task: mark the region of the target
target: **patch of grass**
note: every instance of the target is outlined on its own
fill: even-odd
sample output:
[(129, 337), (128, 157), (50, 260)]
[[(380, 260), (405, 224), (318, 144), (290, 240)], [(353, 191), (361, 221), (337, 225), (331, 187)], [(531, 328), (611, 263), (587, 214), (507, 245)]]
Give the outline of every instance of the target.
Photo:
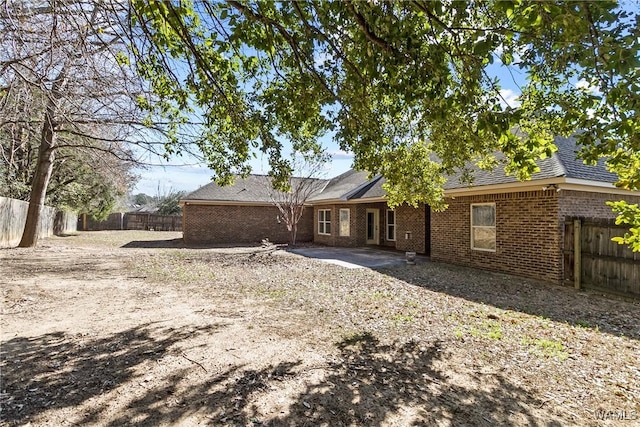
[(502, 328), (498, 321), (487, 320), (475, 326), (469, 326), (464, 329), (457, 328), (454, 333), (455, 337), (460, 339), (466, 330), (468, 333), (470, 335), (477, 338), (495, 340), (501, 340), (504, 335)]
[(454, 330), (454, 335), (456, 339), (461, 340), (462, 340), (464, 336), (464, 332), (462, 329), (458, 328), (456, 328), (455, 332)]
[(414, 317), (412, 315), (408, 314), (398, 314), (394, 316), (393, 316), (392, 320), (397, 324), (402, 323), (410, 323), (414, 321)]
[(598, 325), (593, 325), (589, 322), (585, 320), (580, 320), (575, 323), (575, 327), (586, 329), (592, 329), (595, 333), (600, 332), (599, 327)]
[(377, 291), (370, 294), (369, 293), (369, 298), (373, 300), (380, 300), (385, 299), (391, 297), (391, 295), (385, 292), (384, 292)]
[(569, 354), (566, 350), (564, 345), (559, 341), (548, 339), (523, 339), (523, 345), (531, 347), (532, 353), (537, 355), (537, 356), (549, 358), (556, 358), (561, 361), (566, 360), (569, 356)]
[(265, 295), (271, 298), (281, 298), (285, 296), (286, 296), (287, 292), (286, 290), (280, 289), (270, 289), (272, 290), (267, 290), (265, 291)]
[(473, 337), (484, 338), (495, 340), (499, 340), (503, 338), (503, 334), (502, 329), (498, 322), (487, 321), (489, 322), (483, 322), (478, 328), (472, 327), (470, 333)]
[(418, 309), (422, 306), (421, 305), (418, 301), (412, 300), (410, 300), (404, 303), (405, 307), (414, 309)]

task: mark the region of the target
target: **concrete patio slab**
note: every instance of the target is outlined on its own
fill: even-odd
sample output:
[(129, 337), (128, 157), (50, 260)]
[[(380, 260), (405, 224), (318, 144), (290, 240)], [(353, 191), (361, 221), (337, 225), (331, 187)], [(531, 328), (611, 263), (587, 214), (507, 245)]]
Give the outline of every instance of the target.
[[(360, 268), (372, 268), (385, 266), (402, 263), (406, 263), (405, 253), (397, 251), (368, 247), (349, 248), (339, 247), (306, 247), (290, 249), (290, 252), (307, 257), (342, 266), (349, 269)], [(415, 262), (422, 262), (428, 258), (423, 257), (417, 257)]]

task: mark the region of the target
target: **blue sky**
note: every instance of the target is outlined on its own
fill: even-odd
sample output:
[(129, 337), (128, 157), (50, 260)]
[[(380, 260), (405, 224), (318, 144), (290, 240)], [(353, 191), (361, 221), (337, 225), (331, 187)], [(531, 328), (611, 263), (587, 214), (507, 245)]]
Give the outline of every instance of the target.
[[(200, 164), (191, 161), (187, 164), (184, 159), (178, 157), (171, 159), (170, 165), (167, 161), (157, 166), (150, 166), (145, 169), (140, 169), (135, 172), (139, 179), (131, 194), (144, 193), (148, 195), (164, 195), (174, 191), (193, 191), (210, 182), (213, 175), (212, 171), (208, 169), (204, 163)], [(327, 178), (341, 174), (351, 168), (353, 156), (338, 149), (336, 144), (329, 137), (324, 142), (326, 149), (332, 156), (332, 161), (327, 166), (325, 173)], [(267, 158), (261, 159), (259, 154), (257, 158), (251, 161), (252, 172), (258, 174), (267, 173), (268, 169)], [(162, 163), (160, 158), (157, 163)]]
[[(212, 172), (203, 164), (196, 164), (185, 161), (178, 157), (173, 157), (170, 161), (171, 165), (159, 166), (152, 166), (136, 172), (139, 177), (137, 184), (133, 190), (133, 194), (144, 193), (151, 195), (173, 191), (192, 191), (210, 182), (212, 177)], [(520, 88), (526, 84), (526, 71), (514, 65), (507, 67), (502, 64), (499, 59), (499, 52), (495, 52), (494, 61), (487, 69), (489, 75), (497, 77), (500, 83), (502, 96), (510, 107), (518, 107), (517, 97), (521, 93)], [(340, 150), (336, 142), (332, 140), (331, 136), (327, 136), (322, 141), (327, 151), (332, 154), (333, 160), (327, 167), (326, 176), (332, 177), (344, 172), (350, 168), (353, 160), (351, 155)], [(253, 173), (266, 173), (268, 162), (259, 156), (251, 162)], [(636, 0), (624, 0), (620, 3), (622, 8), (635, 11), (639, 4)], [(575, 84), (586, 84), (586, 82), (575, 82)], [(515, 57), (514, 62), (519, 61)], [(163, 163), (159, 159), (157, 163)]]
[[(193, 191), (210, 182), (213, 175), (204, 163), (199, 163), (191, 159), (186, 159), (179, 157), (173, 157), (168, 163), (159, 157), (154, 163), (162, 164), (158, 166), (150, 166), (135, 173), (140, 177), (131, 194), (144, 193), (150, 195), (162, 195), (174, 191)], [(508, 70), (496, 57), (496, 61), (488, 67), (488, 72), (500, 80), (503, 98), (513, 107), (517, 107), (517, 97), (520, 93), (520, 87), (526, 83), (526, 74), (516, 66), (510, 66)], [(323, 138), (322, 142), (327, 151), (332, 155), (332, 160), (327, 166), (326, 177), (334, 177), (346, 171), (352, 167), (353, 156), (339, 149), (338, 145), (330, 135)], [(258, 153), (258, 157), (250, 162), (253, 173), (261, 174), (268, 172), (268, 161)]]
[[(204, 163), (200, 164), (196, 162), (178, 157), (173, 157), (168, 163), (160, 158), (154, 162), (162, 166), (152, 166), (136, 171), (139, 178), (137, 184), (132, 191), (132, 194), (144, 193), (150, 195), (162, 195), (174, 191), (193, 191), (210, 182), (213, 174)], [(525, 83), (526, 75), (516, 67), (510, 66), (511, 73), (497, 59), (494, 64), (489, 67), (488, 71), (500, 79), (503, 98), (513, 107), (517, 106), (517, 97), (520, 93), (519, 87)], [(334, 177), (350, 169), (352, 165), (353, 156), (341, 150), (331, 136), (326, 136), (322, 141), (325, 148), (332, 156), (332, 161), (327, 166), (326, 177)], [(262, 174), (268, 172), (268, 162), (258, 154), (257, 158), (251, 161), (252, 173)]]

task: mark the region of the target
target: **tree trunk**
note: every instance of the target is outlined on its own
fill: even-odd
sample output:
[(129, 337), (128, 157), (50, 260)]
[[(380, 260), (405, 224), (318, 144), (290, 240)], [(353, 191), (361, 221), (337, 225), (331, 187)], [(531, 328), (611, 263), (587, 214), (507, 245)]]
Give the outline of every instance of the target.
[(31, 187), (28, 211), (25, 226), (19, 247), (32, 247), (36, 246), (39, 235), (39, 225), (45, 203), (46, 192), (53, 169), (53, 165), (55, 156), (56, 128), (55, 118), (57, 110), (57, 103), (61, 96), (61, 91), (66, 81), (64, 67), (54, 82), (48, 103), (46, 109), (43, 124), (37, 162), (36, 169)]
[(295, 223), (292, 225), (291, 232), (291, 246), (294, 247), (296, 243), (297, 227), (297, 223)]

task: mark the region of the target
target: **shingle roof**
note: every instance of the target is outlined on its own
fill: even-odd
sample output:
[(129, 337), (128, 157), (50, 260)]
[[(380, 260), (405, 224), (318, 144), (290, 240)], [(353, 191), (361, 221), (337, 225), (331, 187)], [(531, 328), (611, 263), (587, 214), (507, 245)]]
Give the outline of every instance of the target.
[[(531, 175), (531, 181), (561, 177), (611, 183), (616, 181), (616, 175), (606, 170), (604, 158), (600, 160), (597, 165), (586, 165), (582, 160), (576, 159), (577, 147), (575, 138), (556, 137), (553, 142), (559, 149), (550, 157), (536, 161), (540, 171)], [(481, 170), (472, 165), (474, 179), (472, 185), (474, 187), (489, 185), (512, 183), (518, 182), (517, 178), (506, 174), (503, 168), (499, 167), (492, 171)], [(461, 183), (459, 173), (449, 176), (445, 185), (445, 189), (455, 189), (469, 187), (467, 183)], [(500, 161), (505, 156), (497, 156)]]
[[(607, 171), (603, 159), (594, 166), (584, 164), (581, 160), (576, 159), (577, 148), (575, 138), (556, 137), (554, 141), (559, 150), (550, 157), (537, 161), (540, 171), (532, 175), (531, 181), (561, 177), (611, 183), (616, 181), (616, 175)], [(370, 179), (368, 172), (351, 170), (329, 180), (319, 180), (326, 183), (320, 192), (308, 200), (311, 202), (381, 198), (386, 195), (381, 186), (386, 181), (378, 175)], [(221, 187), (214, 183), (208, 184), (186, 196), (185, 200), (197, 200), (260, 203), (271, 203), (269, 177), (264, 175), (250, 175), (243, 179), (238, 178), (233, 185)], [(499, 167), (492, 171), (481, 170), (471, 164), (474, 178), (473, 187), (519, 182), (514, 176), (506, 175), (503, 168)], [(460, 174), (455, 174), (448, 177), (444, 189), (458, 189), (472, 187), (460, 181)]]
[(553, 155), (558, 157), (559, 161), (564, 167), (567, 178), (571, 178), (605, 182), (614, 183), (617, 179), (617, 175), (607, 170), (605, 163), (605, 159), (600, 159), (597, 165), (587, 165), (582, 161), (576, 159), (577, 148), (575, 138), (556, 137), (554, 141), (559, 150)]
[(384, 193), (381, 188), (379, 182), (381, 180), (379, 176), (368, 179), (368, 172), (358, 171), (352, 169), (330, 180), (327, 184), (322, 192), (309, 200), (312, 201), (335, 200), (346, 200), (377, 197), (383, 197)]
[[(271, 203), (270, 195), (272, 192), (270, 178), (265, 175), (257, 175), (251, 174), (245, 178), (237, 177), (234, 183), (228, 186), (220, 186), (213, 182), (205, 185), (184, 197), (184, 200), (221, 201), (231, 202), (264, 203)], [(294, 186), (296, 181), (302, 178), (292, 178)]]

